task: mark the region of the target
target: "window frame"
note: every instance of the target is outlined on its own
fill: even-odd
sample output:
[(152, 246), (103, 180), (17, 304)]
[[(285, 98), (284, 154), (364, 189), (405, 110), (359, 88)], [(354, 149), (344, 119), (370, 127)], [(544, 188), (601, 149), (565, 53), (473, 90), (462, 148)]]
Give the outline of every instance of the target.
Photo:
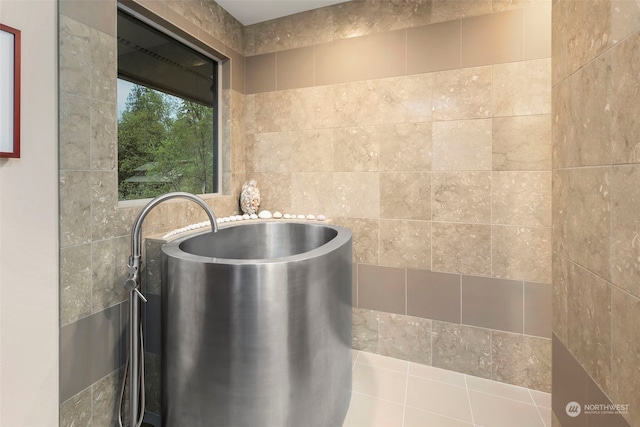
[[(134, 18), (204, 56), (213, 61), (217, 77), (216, 81), (217, 87), (212, 106), (215, 115), (212, 132), (213, 140), (213, 192), (199, 195), (204, 197), (223, 194), (222, 185), (222, 172), (223, 168), (221, 162), (223, 116), (222, 112), (223, 102), (222, 98), (223, 82), (226, 76), (225, 63), (230, 59), (198, 38), (191, 35), (174, 24), (131, 1), (122, 0), (117, 3), (117, 12), (121, 11), (128, 14)], [(118, 196), (118, 206), (125, 207), (146, 203), (153, 198), (120, 200)], [(116, 147), (119, 142), (116, 135)], [(116, 78), (120, 79), (118, 71)], [(115, 170), (118, 171), (118, 165)]]

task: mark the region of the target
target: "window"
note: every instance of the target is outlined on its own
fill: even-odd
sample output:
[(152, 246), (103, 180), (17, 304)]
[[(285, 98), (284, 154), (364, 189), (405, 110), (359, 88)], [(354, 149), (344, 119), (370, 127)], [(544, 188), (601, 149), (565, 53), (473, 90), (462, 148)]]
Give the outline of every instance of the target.
[(185, 191), (197, 194), (217, 192), (218, 182), (217, 158), (218, 102), (218, 63), (214, 59), (141, 21), (122, 10), (118, 10), (117, 30), (118, 48), (118, 186), (120, 200), (150, 198), (171, 191)]

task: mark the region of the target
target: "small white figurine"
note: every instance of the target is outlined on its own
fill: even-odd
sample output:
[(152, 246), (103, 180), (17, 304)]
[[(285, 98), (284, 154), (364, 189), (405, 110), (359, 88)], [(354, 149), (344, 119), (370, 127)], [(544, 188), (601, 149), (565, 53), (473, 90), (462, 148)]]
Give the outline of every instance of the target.
[(240, 206), (243, 212), (243, 213), (251, 215), (257, 213), (260, 203), (260, 193), (255, 180), (247, 181), (243, 186), (242, 191), (240, 197)]

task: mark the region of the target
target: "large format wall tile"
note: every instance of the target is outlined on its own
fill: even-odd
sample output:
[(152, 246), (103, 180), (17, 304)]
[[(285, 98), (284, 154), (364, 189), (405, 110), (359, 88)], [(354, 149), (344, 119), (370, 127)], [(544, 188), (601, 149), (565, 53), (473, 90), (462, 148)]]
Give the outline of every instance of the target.
[(97, 312), (101, 310), (114, 305), (125, 300), (128, 294), (123, 286), (128, 273), (126, 266), (128, 262), (129, 248), (131, 244), (131, 240), (129, 236), (105, 240), (92, 243), (92, 264), (93, 268), (91, 277), (92, 285), (92, 311)]
[(60, 198), (61, 202), (60, 213), (60, 243), (61, 247), (87, 243), (91, 241), (91, 203), (90, 180), (90, 172), (85, 172), (61, 171), (60, 176)]
[(379, 322), (378, 353), (387, 356), (422, 364), (431, 365), (431, 338), (432, 321), (427, 319), (400, 315), (389, 313), (379, 313)]
[(491, 173), (487, 171), (469, 172), (465, 171), (453, 172), (432, 172), (432, 221), (476, 223), (491, 223), (491, 188), (492, 184)]
[(90, 314), (91, 312), (91, 244), (86, 244), (82, 245), (61, 248), (60, 253), (60, 324), (64, 325), (77, 320)]
[(491, 119), (478, 119), (476, 120), (444, 121), (433, 123), (433, 151), (432, 170), (491, 170), (492, 154)]
[(524, 56), (524, 21), (522, 8), (508, 11), (484, 15), (466, 19), (462, 21), (462, 58), (461, 65), (464, 67), (495, 64), (517, 61), (521, 61)]
[(434, 223), (432, 229), (432, 270), (443, 272), (455, 272), (465, 274), (484, 276), (490, 276), (491, 272), (491, 227), (487, 225), (457, 224), (444, 223)]
[(432, 346), (432, 363), (434, 367), (438, 367), (484, 378), (491, 378), (491, 332), (487, 329), (436, 321), (432, 325), (433, 329)]
[(611, 242), (611, 278), (614, 283), (636, 297), (640, 297), (640, 283), (638, 279), (638, 272), (640, 268), (640, 248), (637, 242), (640, 231), (640, 189), (637, 184), (640, 179), (640, 166), (618, 166), (613, 172), (611, 185), (612, 189)]
[[(575, 1), (567, 2), (567, 32), (568, 54), (568, 72), (572, 73), (593, 59), (605, 50), (609, 45), (611, 36), (610, 32), (611, 24), (611, 0), (593, 0), (589, 1)], [(585, 25), (586, 21), (590, 25)]]
[(460, 274), (440, 273), (429, 271), (413, 269), (407, 269), (407, 314), (413, 316), (456, 323), (461, 323), (461, 278)]
[[(407, 73), (410, 74), (435, 71), (455, 69), (460, 67), (460, 21), (456, 20), (407, 29)], [(394, 4), (391, 2), (385, 2), (382, 4)]]
[(60, 406), (60, 427), (72, 427), (76, 425), (92, 426), (92, 387), (90, 386), (84, 390), (69, 399)]
[(379, 264), (393, 267), (410, 268), (431, 269), (431, 223), (426, 221), (390, 220), (380, 220), (380, 249)]
[(611, 388), (611, 291), (609, 283), (578, 265), (571, 263), (569, 269), (567, 296), (568, 348), (587, 372), (605, 392), (609, 392)]
[(494, 277), (545, 283), (551, 283), (551, 228), (542, 227), (502, 226), (496, 225), (492, 227), (492, 272)]
[(432, 122), (423, 122), (421, 123), (412, 123), (377, 126), (377, 133), (379, 140), (379, 155), (380, 153), (379, 166), (381, 171), (428, 171), (431, 169), (432, 157)]
[(493, 143), (492, 148), (493, 156), (492, 161), (494, 170), (551, 170), (551, 117), (547, 114), (542, 115), (494, 118), (492, 122), (492, 133)]
[(638, 425), (640, 421), (640, 395), (637, 381), (631, 380), (633, 378), (638, 378), (640, 366), (640, 333), (637, 325), (640, 318), (640, 300), (612, 287), (611, 308), (612, 315), (611, 334), (612, 355), (611, 372), (611, 397), (617, 403), (629, 404), (629, 414), (627, 418), (631, 425)]
[(60, 170), (85, 170), (89, 169), (91, 152), (90, 147), (90, 122), (91, 112), (89, 99), (65, 93), (60, 93), (60, 130)]
[(501, 172), (493, 172), (492, 181), (492, 193), (491, 198), (492, 202), (491, 217), (494, 224), (534, 226), (551, 226), (551, 172), (531, 172), (517, 171), (511, 172), (503, 171)]
[(357, 263), (376, 265), (378, 264), (379, 244), (379, 237), (380, 233), (379, 226), (379, 220), (375, 219), (352, 218), (342, 217), (338, 217), (333, 219), (334, 224), (349, 228), (352, 232), (353, 256), (354, 268)]
[(551, 112), (551, 99), (549, 91), (551, 84), (550, 59), (541, 59), (536, 60), (493, 65), (493, 116), (515, 116), (524, 115), (547, 114)]
[(568, 316), (567, 299), (569, 274), (568, 269), (568, 261), (557, 253), (553, 253), (552, 278), (552, 327), (553, 333), (559, 337), (564, 342), (568, 342), (568, 334), (567, 329), (568, 325), (567, 314)]
[(374, 171), (379, 170), (379, 159), (380, 143), (376, 128), (372, 126), (367, 127), (352, 127), (333, 129), (333, 165), (335, 171), (351, 172)]
[(612, 156), (612, 148), (610, 138), (612, 128), (611, 111), (612, 100), (611, 55), (608, 54), (600, 57), (578, 71), (569, 81), (569, 95), (567, 99), (566, 142), (566, 166), (600, 165), (610, 163)]
[(492, 379), (503, 382), (546, 392), (551, 392), (551, 339), (540, 338), (504, 332), (492, 331)]
[(432, 3), (432, 22), (450, 21), (451, 20), (458, 19), (470, 16), (486, 14), (491, 13), (492, 9), (491, 0), (469, 0), (464, 2), (444, 0), (434, 0)]
[(380, 218), (388, 218), (426, 220), (431, 220), (431, 174), (427, 172), (385, 172), (380, 174)]
[(91, 29), (83, 24), (66, 16), (62, 15), (60, 18), (59, 41), (59, 78), (60, 92), (64, 93), (77, 95), (86, 97), (90, 97), (91, 93)]
[(439, 72), (434, 74), (433, 113), (433, 120), (451, 120), (481, 118), (487, 118), (491, 116), (491, 104), (492, 80), (491, 65), (482, 67), (465, 68)]
[[(640, 163), (640, 126), (637, 119), (640, 113), (640, 108), (637, 102), (632, 101), (640, 91), (640, 83), (637, 76), (640, 69), (640, 32), (623, 41), (613, 52), (612, 66), (613, 78), (613, 121), (612, 128), (613, 160), (618, 163)], [(633, 2), (626, 2), (635, 5), (632, 7), (639, 7)]]
[(292, 172), (325, 172), (334, 170), (334, 135), (331, 129), (319, 129), (315, 130), (310, 130), (292, 131), (290, 134), (292, 144), (291, 153), (291, 168)]
[(462, 320), (463, 324), (483, 327), (523, 334), (523, 304), (524, 298), (523, 283), (519, 281), (468, 276), (462, 276), (462, 287), (461, 304)]

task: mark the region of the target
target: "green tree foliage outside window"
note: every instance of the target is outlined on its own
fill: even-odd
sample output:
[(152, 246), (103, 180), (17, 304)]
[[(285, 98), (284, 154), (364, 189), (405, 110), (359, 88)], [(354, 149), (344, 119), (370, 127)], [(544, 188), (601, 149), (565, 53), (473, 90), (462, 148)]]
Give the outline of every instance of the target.
[(125, 108), (118, 121), (118, 154), (119, 200), (128, 200), (154, 197), (160, 194), (172, 191), (183, 191), (199, 194), (213, 192), (214, 156), (214, 124), (212, 107), (166, 94), (140, 85), (135, 85), (126, 98)]

